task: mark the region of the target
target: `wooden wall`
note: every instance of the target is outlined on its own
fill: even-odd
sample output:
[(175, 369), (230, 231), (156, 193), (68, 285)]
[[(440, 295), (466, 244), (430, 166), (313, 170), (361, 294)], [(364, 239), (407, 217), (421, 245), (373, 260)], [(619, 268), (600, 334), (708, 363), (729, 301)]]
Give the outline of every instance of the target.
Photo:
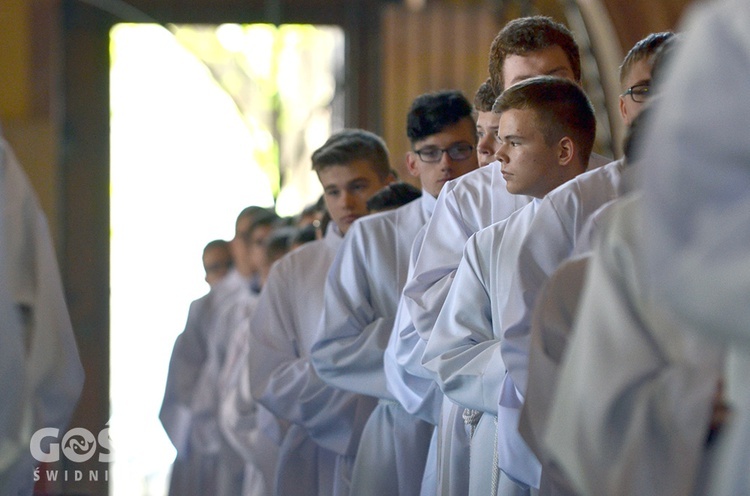
[(485, 7), (464, 8), (453, 5), (441, 5), (419, 12), (413, 12), (401, 5), (386, 5), (381, 15), (382, 29), (382, 75), (381, 95), (382, 134), (389, 146), (394, 166), (405, 180), (409, 177), (404, 165), (404, 155), (410, 148), (406, 133), (406, 115), (413, 99), (423, 93), (445, 89), (459, 89), (472, 103), (477, 87), (488, 78), (488, 50), (501, 25), (497, 15), (492, 9)]

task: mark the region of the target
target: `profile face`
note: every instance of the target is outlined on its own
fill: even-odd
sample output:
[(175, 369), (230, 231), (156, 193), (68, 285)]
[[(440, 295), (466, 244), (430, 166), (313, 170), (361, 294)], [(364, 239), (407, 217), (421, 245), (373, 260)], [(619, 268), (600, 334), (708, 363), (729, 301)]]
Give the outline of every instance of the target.
[(329, 166), (317, 172), (324, 191), (325, 203), (332, 220), (338, 227), (342, 234), (346, 233), (353, 222), (369, 213), (366, 203), (369, 198), (389, 182), (389, 178), (380, 178), (368, 160), (356, 160), (346, 164)]
[(498, 131), (499, 148), (494, 157), (501, 162), (502, 174), (506, 182), (506, 189), (512, 194), (521, 194), (541, 198), (559, 182), (557, 167), (558, 161), (557, 146), (547, 144), (545, 137), (540, 129), (536, 112), (530, 109), (511, 109), (501, 113)]
[(496, 160), (494, 155), (498, 147), (497, 138), (497, 131), (500, 118), (500, 114), (490, 111), (477, 111), (476, 127), (478, 139), (477, 148), (477, 155), (479, 167), (486, 166)]

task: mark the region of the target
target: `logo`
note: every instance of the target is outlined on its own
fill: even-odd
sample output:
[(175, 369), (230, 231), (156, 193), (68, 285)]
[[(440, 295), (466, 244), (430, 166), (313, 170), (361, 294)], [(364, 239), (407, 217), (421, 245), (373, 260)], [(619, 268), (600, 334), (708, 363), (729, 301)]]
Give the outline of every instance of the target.
[[(30, 451), (35, 460), (41, 463), (54, 463), (59, 461), (61, 452), (64, 457), (72, 462), (81, 463), (88, 461), (98, 453), (98, 461), (104, 463), (112, 462), (111, 440), (109, 436), (109, 426), (102, 429), (95, 438), (92, 432), (85, 428), (79, 427), (68, 430), (60, 441), (60, 429), (49, 427), (37, 430), (33, 435), (30, 441)], [(98, 452), (101, 447), (105, 452)]]

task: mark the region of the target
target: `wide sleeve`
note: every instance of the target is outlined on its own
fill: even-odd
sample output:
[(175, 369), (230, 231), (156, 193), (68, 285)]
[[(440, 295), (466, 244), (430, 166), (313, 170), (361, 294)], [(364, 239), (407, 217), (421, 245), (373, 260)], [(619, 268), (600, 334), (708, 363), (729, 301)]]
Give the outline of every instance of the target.
[(206, 347), (205, 336), (200, 332), (202, 319), (208, 303), (208, 298), (204, 297), (191, 303), (189, 308), (187, 322), (183, 331), (176, 339), (170, 359), (164, 395), (159, 415), (160, 420), (165, 431), (178, 452), (178, 456), (184, 453), (187, 447), (189, 436), (191, 420), (191, 407), (196, 386), (206, 359)]
[[(364, 408), (360, 403), (361, 397), (329, 386), (318, 376), (308, 358), (295, 321), (295, 305), (299, 305), (301, 280), (290, 273), (282, 272), (283, 264), (275, 264), (260, 296), (257, 308), (250, 322), (252, 340), (248, 356), (251, 394), (264, 406), (277, 416), (305, 428), (308, 434), (320, 445), (339, 454), (354, 454), (358, 440), (355, 429)], [(310, 325), (317, 325), (317, 320)]]
[(421, 362), (426, 344), (415, 331), (405, 305), (402, 299), (399, 303), (393, 330), (384, 357), (384, 367), (387, 379), (387, 384), (390, 391), (407, 412), (434, 425), (438, 423), (443, 397), (441, 390), (430, 374), (425, 370)]
[[(640, 220), (631, 218), (629, 224), (618, 216), (593, 254), (577, 320), (564, 357), (544, 441), (549, 453), (583, 495), (682, 495), (691, 494), (703, 454), (714, 397), (722, 368), (720, 351), (698, 340), (656, 306), (636, 275), (636, 256), (632, 249), (633, 230), (639, 228)], [(632, 208), (627, 215), (634, 216)]]
[(487, 283), (489, 279), (489, 267), (481, 253), (490, 251), (486, 245), (479, 246), (476, 234), (468, 242), (453, 283), (426, 346), (423, 358), (423, 365), (432, 372), (443, 393), (456, 403), (466, 408), (497, 414), (497, 397), (504, 374), (504, 368), (500, 355), (499, 341), (493, 337), (491, 291)]
[[(383, 356), (394, 321), (394, 315), (383, 315), (374, 300), (384, 295), (377, 295), (378, 288), (372, 283), (376, 277), (395, 278), (390, 274), (379, 274), (378, 260), (370, 260), (367, 256), (368, 247), (361, 223), (355, 223), (340, 247), (329, 271), (325, 286), (323, 311), (316, 339), (311, 351), (311, 360), (317, 372), (323, 380), (334, 387), (378, 398), (394, 399), (386, 387), (383, 365)], [(389, 253), (378, 253), (383, 257), (395, 256)], [(387, 288), (395, 293), (398, 287)], [(370, 243), (378, 241), (370, 239)]]
[(520, 318), (517, 323), (507, 322), (508, 326), (503, 332), (500, 346), (503, 361), (516, 387), (522, 395), (525, 394), (527, 379), (530, 337), (531, 316), (541, 288), (560, 263), (570, 255), (573, 247), (573, 239), (568, 220), (562, 218), (554, 202), (548, 197), (541, 202), (528, 230), (529, 235), (525, 236), (519, 251), (517, 278), (519, 282), (522, 299)]
[(531, 338), (529, 361), (528, 383), (518, 427), (520, 433), (524, 440), (543, 465), (543, 485), (552, 483), (561, 494), (573, 494), (569, 484), (546, 458), (543, 442), (563, 355), (570, 337), (584, 283), (588, 260), (587, 255), (563, 262), (552, 275), (540, 292), (538, 305), (534, 309), (530, 334)]
[(461, 205), (454, 193), (455, 182), (449, 182), (444, 187), (439, 196), (432, 216), (427, 224), (424, 241), (416, 262), (413, 273), (404, 287), (403, 295), (416, 330), (421, 338), (426, 341), (430, 336), (438, 314), (446, 298), (463, 253), (464, 246), (469, 237), (478, 230), (478, 226), (468, 226)]

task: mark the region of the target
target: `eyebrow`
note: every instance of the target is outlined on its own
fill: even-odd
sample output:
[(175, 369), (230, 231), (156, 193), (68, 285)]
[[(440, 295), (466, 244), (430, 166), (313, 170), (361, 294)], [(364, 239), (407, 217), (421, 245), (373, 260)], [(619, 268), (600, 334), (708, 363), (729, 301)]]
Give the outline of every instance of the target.
[(542, 75), (546, 76), (550, 76), (560, 72), (566, 72), (570, 70), (570, 68), (564, 65), (560, 65), (548, 71), (543, 74), (525, 75), (518, 76), (511, 81), (511, 85), (525, 80), (533, 77), (537, 77)]
[(650, 85), (651, 79), (652, 78), (646, 78), (648, 79), (643, 79), (638, 81), (634, 84), (630, 86), (630, 87), (642, 85)]

